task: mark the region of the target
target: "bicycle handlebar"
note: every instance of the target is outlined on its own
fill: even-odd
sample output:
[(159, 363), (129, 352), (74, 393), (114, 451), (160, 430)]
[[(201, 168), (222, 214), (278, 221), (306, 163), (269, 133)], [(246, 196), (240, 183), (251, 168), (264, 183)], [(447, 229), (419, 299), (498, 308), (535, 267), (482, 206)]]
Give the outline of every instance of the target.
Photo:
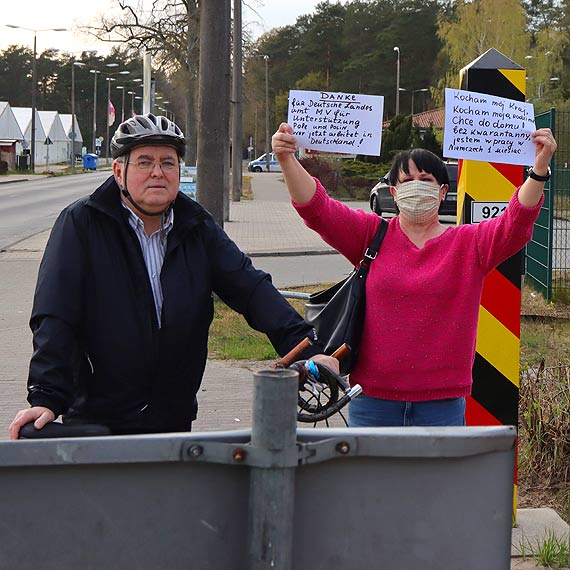
[(34, 422), (30, 422), (21, 427), (19, 434), (19, 439), (40, 439), (63, 438), (88, 437), (108, 436), (112, 434), (111, 430), (105, 426), (97, 424), (64, 424), (56, 422), (47, 423), (41, 430), (34, 427)]
[[(275, 368), (293, 368), (299, 372), (298, 421), (309, 423), (319, 422), (327, 419), (339, 411), (354, 397), (360, 394), (362, 390), (360, 386), (356, 385), (351, 388), (344, 378), (322, 365), (310, 361), (314, 367), (309, 371), (301, 362), (297, 362), (301, 353), (313, 344), (310, 339), (305, 338), (287, 354), (275, 363)], [(21, 427), (19, 434), (19, 439), (42, 439), (109, 436), (113, 434), (107, 426), (97, 424), (65, 424), (57, 422), (50, 422), (39, 430), (34, 427), (34, 421)], [(344, 344), (331, 355), (339, 360), (351, 351), (348, 345)], [(301, 394), (305, 389), (316, 396), (316, 403), (308, 402), (302, 398)], [(326, 388), (329, 392), (326, 403), (321, 403), (319, 394)], [(339, 400), (339, 386), (343, 393)]]
[[(325, 366), (312, 361), (297, 361), (299, 357), (305, 349), (313, 344), (309, 339), (304, 339), (286, 355), (275, 363), (275, 367), (291, 368), (299, 372), (299, 389), (297, 418), (299, 422), (312, 423), (326, 420), (338, 412), (353, 398), (357, 396), (363, 391), (359, 384), (351, 387), (345, 379)], [(351, 351), (348, 345), (344, 344), (331, 355), (339, 361)], [(307, 392), (311, 395), (308, 400), (304, 398), (303, 392)], [(339, 400), (339, 388), (343, 393)]]
[(294, 362), (298, 360), (302, 353), (313, 344), (309, 338), (305, 338), (297, 344), (294, 348), (281, 358), (275, 362), (274, 367), (277, 368), (287, 368), (291, 366)]

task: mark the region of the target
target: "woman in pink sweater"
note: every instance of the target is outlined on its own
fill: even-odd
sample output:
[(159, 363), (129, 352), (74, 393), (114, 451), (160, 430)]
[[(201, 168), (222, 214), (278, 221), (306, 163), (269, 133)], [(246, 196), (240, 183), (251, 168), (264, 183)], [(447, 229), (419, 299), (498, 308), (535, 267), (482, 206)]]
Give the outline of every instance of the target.
[[(351, 382), (362, 385), (363, 394), (350, 402), (350, 426), (464, 425), (465, 398), (471, 391), (478, 313), (484, 277), (496, 266), (520, 250), (530, 239), (543, 199), (544, 182), (549, 176), (549, 164), (557, 146), (550, 129), (539, 129), (531, 135), (536, 147), (534, 178), (530, 177), (517, 189), (504, 213), (495, 219), (477, 224), (449, 227), (439, 223), (438, 208), (448, 189), (447, 171), (443, 162), (429, 151), (418, 149), (401, 153), (395, 159), (388, 178), (400, 214), (391, 220), (377, 258), (372, 264), (366, 283), (366, 310), (359, 358), (351, 374)], [(273, 137), (272, 143), (295, 208), (308, 226), (318, 232), (324, 240), (355, 265), (359, 263), (380, 222), (376, 214), (353, 210), (328, 196), (320, 182), (309, 175), (295, 158), (296, 141), (290, 126), (283, 123)]]

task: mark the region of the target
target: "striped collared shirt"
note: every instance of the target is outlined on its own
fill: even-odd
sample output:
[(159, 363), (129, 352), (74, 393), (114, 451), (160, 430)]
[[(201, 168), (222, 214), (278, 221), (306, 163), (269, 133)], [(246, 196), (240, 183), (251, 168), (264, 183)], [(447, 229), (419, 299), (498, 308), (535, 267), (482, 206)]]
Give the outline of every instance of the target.
[(174, 213), (171, 208), (164, 222), (163, 229), (156, 230), (150, 237), (146, 234), (143, 221), (122, 201), (123, 208), (124, 206), (129, 213), (129, 224), (133, 229), (139, 241), (147, 270), (153, 294), (159, 327), (161, 323), (161, 315), (163, 300), (162, 288), (160, 279), (162, 267), (165, 255), (167, 242), (166, 237), (173, 227)]

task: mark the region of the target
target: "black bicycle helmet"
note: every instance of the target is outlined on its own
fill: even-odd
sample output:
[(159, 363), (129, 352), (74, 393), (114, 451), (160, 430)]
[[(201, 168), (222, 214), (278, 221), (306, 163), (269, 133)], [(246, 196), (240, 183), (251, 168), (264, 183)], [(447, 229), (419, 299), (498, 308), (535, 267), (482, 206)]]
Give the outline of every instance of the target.
[(186, 146), (186, 142), (183, 134), (180, 128), (174, 123), (164, 116), (156, 116), (151, 113), (141, 115), (137, 115), (122, 122), (118, 127), (110, 143), (111, 154), (114, 159), (127, 154), (134, 148), (138, 146), (154, 145), (156, 146), (161, 145), (174, 147), (177, 151), (180, 157), (184, 156)]

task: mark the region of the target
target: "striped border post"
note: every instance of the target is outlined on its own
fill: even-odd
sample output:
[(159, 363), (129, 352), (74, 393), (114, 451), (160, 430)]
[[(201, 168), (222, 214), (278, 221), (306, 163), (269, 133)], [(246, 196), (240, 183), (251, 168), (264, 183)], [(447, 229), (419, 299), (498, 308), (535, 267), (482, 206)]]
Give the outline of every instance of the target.
[[(520, 319), (522, 251), (500, 265), (485, 279), (480, 307), (475, 359), (473, 367), (473, 394), (467, 401), (466, 419), (467, 425), (518, 425), (520, 349)], [(508, 202), (524, 178), (523, 166), (464, 160), (460, 161), (458, 177), (458, 223), (472, 223), (472, 202)], [(526, 79), (526, 70), (496, 50), (492, 48), (462, 69), (460, 73), (460, 89), (521, 101), (525, 101)], [(515, 466), (514, 480), (513, 525), (516, 519), (517, 470)]]

